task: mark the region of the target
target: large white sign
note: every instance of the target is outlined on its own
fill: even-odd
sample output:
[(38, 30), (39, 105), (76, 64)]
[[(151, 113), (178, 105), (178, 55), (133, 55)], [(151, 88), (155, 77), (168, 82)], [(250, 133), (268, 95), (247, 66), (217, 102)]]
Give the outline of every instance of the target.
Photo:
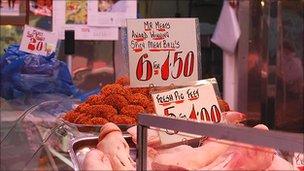
[(23, 34), (20, 46), (20, 50), (26, 52), (38, 55), (42, 55), (45, 56), (49, 55), (53, 52), (55, 51), (57, 44), (58, 38), (57, 34), (47, 31), (39, 29), (25, 25), (24, 27)]
[(53, 31), (58, 33), (60, 39), (64, 39), (64, 34), (65, 30), (75, 30), (75, 39), (78, 40), (118, 40), (118, 27), (92, 27), (88, 26), (88, 6), (89, 0), (53, 0)]
[[(216, 122), (221, 122), (221, 114), (219, 106), (215, 92), (213, 87), (211, 83), (209, 84), (202, 85), (196, 86), (183, 88), (170, 90), (165, 92), (152, 94), (153, 99), (157, 115), (162, 116), (175, 118), (180, 119), (199, 121)], [(196, 135), (174, 132), (166, 130), (166, 131), (159, 131), (161, 142), (163, 144), (169, 144), (178, 142), (192, 138)]]
[(171, 84), (178, 85), (187, 85), (192, 81), (196, 81), (198, 78), (198, 54), (198, 49), (197, 24), (198, 20), (193, 18), (180, 18), (176, 19), (131, 19), (127, 20), (128, 45), (129, 57), (129, 65), (130, 83), (132, 87), (144, 87), (149, 86), (152, 84), (156, 86), (166, 86)]
[(115, 1), (101, 0), (89, 0), (88, 3), (88, 25), (91, 26), (115, 26), (117, 27), (126, 26), (126, 19), (129, 18), (133, 18), (133, 19), (137, 17), (137, 1), (135, 0), (119, 0)]

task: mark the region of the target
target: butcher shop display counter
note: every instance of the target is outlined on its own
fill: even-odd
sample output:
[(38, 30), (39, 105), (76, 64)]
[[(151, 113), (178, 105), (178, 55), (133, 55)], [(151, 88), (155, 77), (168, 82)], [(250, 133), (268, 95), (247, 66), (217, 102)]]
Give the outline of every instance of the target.
[[(31, 170), (35, 169), (50, 170), (174, 170), (276, 170), (300, 170), (303, 162), (303, 133), (288, 133), (269, 130), (265, 125), (244, 121), (244, 114), (232, 111), (222, 112), (222, 123), (199, 122), (156, 116), (152, 114), (138, 114), (137, 119), (137, 125), (123, 127), (110, 122), (99, 126), (98, 131), (84, 132), (77, 126), (66, 122), (61, 116), (72, 109), (77, 108), (78, 101), (49, 101), (32, 107), (23, 112), (16, 121), (1, 120), (1, 164), (1, 170), (15, 170), (22, 167)], [(1, 116), (5, 114), (2, 111)]]
[(223, 116), (223, 123), (213, 123), (189, 121), (156, 116), (149, 114), (140, 114), (138, 117), (138, 125), (129, 128), (125, 134), (114, 123), (107, 123), (102, 127), (98, 136), (87, 136), (75, 138), (70, 142), (69, 150), (74, 166), (74, 170), (301, 170), (300, 162), (303, 162), (303, 146), (304, 142), (302, 133), (288, 133), (268, 130), (267, 126), (260, 124), (254, 125), (253, 127), (240, 123), (234, 122), (237, 118), (236, 113), (231, 112)]

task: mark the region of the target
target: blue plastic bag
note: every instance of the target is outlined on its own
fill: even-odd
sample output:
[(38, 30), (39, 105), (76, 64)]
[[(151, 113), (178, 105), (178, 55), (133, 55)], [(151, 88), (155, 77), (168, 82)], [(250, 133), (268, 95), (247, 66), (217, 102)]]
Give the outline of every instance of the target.
[[(63, 94), (67, 96), (72, 96), (84, 100), (88, 95), (81, 93), (77, 87), (73, 84), (71, 76), (66, 64), (63, 62), (56, 59), (54, 53), (49, 56), (42, 56), (30, 54), (25, 52), (19, 51), (19, 45), (14, 44), (9, 46), (4, 55), (0, 58), (1, 80), (0, 86), (1, 90), (1, 97), (8, 100), (14, 99), (19, 97), (35, 95), (40, 94)], [(97, 92), (96, 89), (92, 91)], [(90, 91), (89, 94), (93, 94)]]

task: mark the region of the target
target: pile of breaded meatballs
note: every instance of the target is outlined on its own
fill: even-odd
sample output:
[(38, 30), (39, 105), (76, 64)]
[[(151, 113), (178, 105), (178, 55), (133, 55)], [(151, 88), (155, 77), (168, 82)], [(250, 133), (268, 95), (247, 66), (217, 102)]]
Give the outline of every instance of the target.
[(129, 88), (129, 81), (128, 77), (124, 76), (119, 78), (114, 84), (107, 84), (101, 89), (100, 94), (95, 95), (91, 96), (83, 103), (79, 105), (73, 110), (66, 113), (63, 118), (65, 120), (72, 123), (88, 125), (103, 125), (108, 122), (112, 122), (116, 124), (127, 124), (129, 125), (136, 124), (137, 118), (138, 113), (155, 113), (154, 106), (150, 93), (150, 88)]

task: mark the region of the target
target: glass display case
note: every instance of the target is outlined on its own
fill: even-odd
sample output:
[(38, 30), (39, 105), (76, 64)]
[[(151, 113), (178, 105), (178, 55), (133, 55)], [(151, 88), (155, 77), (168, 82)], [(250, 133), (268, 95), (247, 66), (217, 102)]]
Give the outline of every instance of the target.
[(1, 109), (1, 170), (20, 170), (20, 168), (25, 168), (25, 170), (73, 170), (73, 165), (67, 152), (67, 148), (69, 137), (80, 135), (76, 132), (70, 131), (68, 135), (66, 131), (62, 131), (65, 125), (59, 118), (61, 114), (72, 109), (78, 102), (77, 100), (65, 100), (63, 101), (49, 101), (29, 107), (26, 111), (21, 112), (5, 110)]

